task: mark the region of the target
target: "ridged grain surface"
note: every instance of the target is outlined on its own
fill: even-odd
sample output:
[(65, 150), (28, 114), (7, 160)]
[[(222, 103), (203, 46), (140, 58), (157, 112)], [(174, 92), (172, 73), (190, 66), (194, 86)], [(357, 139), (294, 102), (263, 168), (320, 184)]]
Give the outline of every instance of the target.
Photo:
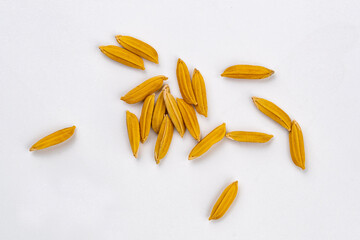
[(197, 104), (195, 107), (196, 111), (200, 114), (206, 117), (207, 117), (208, 111), (207, 99), (205, 83), (203, 77), (199, 71), (195, 68), (194, 71), (192, 80), (192, 84)]
[(181, 94), (183, 98), (187, 103), (196, 105), (197, 103), (193, 89), (190, 77), (190, 74), (185, 62), (180, 59), (178, 59), (176, 73), (179, 87)]
[(182, 138), (186, 130), (185, 127), (182, 116), (176, 101), (174, 97), (171, 94), (169, 89), (166, 89), (164, 92), (164, 99), (166, 107), (166, 109), (171, 120), (174, 125), (174, 126), (179, 133)]
[(273, 103), (265, 99), (261, 98), (253, 97), (253, 101), (258, 109), (266, 115), (278, 123), (289, 131), (290, 131), (291, 127), (291, 120), (287, 113), (286, 114), (283, 110)]
[(226, 135), (227, 138), (240, 142), (244, 142), (263, 143), (267, 142), (274, 136), (268, 134), (257, 132), (239, 131), (231, 131), (233, 132), (228, 132)]
[(115, 37), (119, 44), (123, 46), (124, 48), (137, 55), (152, 62), (157, 63), (158, 63), (158, 54), (156, 50), (153, 47), (146, 43), (140, 40), (130, 36), (124, 36), (118, 35)]
[(226, 131), (226, 127), (225, 123), (224, 123), (217, 127), (213, 130), (198, 143), (192, 150), (189, 155), (188, 160), (192, 160), (199, 157), (209, 150), (213, 145), (220, 141), (225, 137)]
[(74, 126), (66, 128), (57, 131), (41, 139), (34, 144), (30, 149), (30, 151), (34, 151), (39, 150), (53, 146), (63, 142), (70, 138), (74, 133), (76, 127)]
[(303, 169), (304, 171), (305, 167), (305, 154), (304, 141), (302, 131), (299, 124), (294, 120), (291, 126), (291, 130), (289, 134), (289, 139), (290, 151), (292, 159), (295, 165)]
[(272, 70), (261, 66), (249, 65), (235, 65), (230, 67), (229, 67), (220, 75), (223, 77), (233, 78), (242, 79), (261, 79), (266, 78), (272, 75), (275, 72)]
[(200, 141), (200, 129), (198, 121), (195, 110), (192, 105), (190, 105), (183, 100), (178, 98), (177, 101), (178, 106), (184, 121), (185, 125), (189, 132), (195, 140)]
[(156, 163), (159, 164), (161, 159), (163, 159), (166, 155), (170, 146), (172, 139), (174, 128), (174, 127), (168, 115), (165, 115), (165, 116), (161, 125), (159, 133), (157, 139), (155, 147), (154, 156)]
[(164, 116), (166, 112), (166, 108), (164, 100), (164, 90), (170, 87), (166, 84), (165, 84), (162, 90), (158, 96), (154, 109), (152, 120), (152, 129), (157, 133), (159, 132)]
[(140, 141), (140, 136), (139, 123), (138, 119), (136, 115), (128, 111), (126, 111), (126, 120), (128, 135), (129, 141), (134, 157), (137, 158)]
[(235, 181), (226, 188), (225, 189), (220, 196), (214, 206), (212, 210), (210, 215), (209, 220), (215, 220), (221, 218), (227, 211), (233, 202), (237, 195), (238, 189), (238, 181)]
[(128, 66), (139, 69), (144, 70), (145, 70), (144, 63), (142, 59), (138, 56), (131, 52), (123, 48), (117, 46), (109, 45), (107, 46), (100, 46), (99, 48), (101, 51), (103, 53), (108, 57), (113, 60)]
[(151, 126), (151, 122), (154, 108), (155, 96), (155, 94), (152, 94), (147, 97), (146, 97), (144, 101), (140, 118), (140, 140), (143, 144), (145, 142), (149, 134)]
[(145, 81), (131, 90), (125, 95), (120, 99), (126, 102), (126, 103), (133, 104), (141, 101), (151, 94), (159, 90), (162, 86), (164, 81), (168, 79), (166, 76), (160, 75), (151, 78)]

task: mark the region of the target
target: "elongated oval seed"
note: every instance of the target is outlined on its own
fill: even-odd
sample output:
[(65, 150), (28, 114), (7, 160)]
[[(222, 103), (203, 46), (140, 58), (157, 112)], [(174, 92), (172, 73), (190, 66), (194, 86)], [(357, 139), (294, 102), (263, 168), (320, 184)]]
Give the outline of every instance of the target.
[(117, 46), (109, 45), (107, 46), (100, 46), (99, 48), (101, 51), (103, 53), (111, 59), (118, 62), (131, 67), (143, 70), (145, 70), (144, 63), (142, 59), (138, 56), (127, 50)]
[(164, 116), (166, 112), (166, 108), (164, 100), (164, 89), (168, 88), (170, 87), (166, 84), (165, 84), (157, 99), (154, 109), (152, 121), (152, 129), (157, 133), (159, 132)]
[(137, 158), (140, 141), (140, 136), (139, 123), (138, 119), (135, 114), (132, 113), (128, 111), (126, 111), (126, 120), (128, 135), (129, 140), (132, 151), (135, 158)]
[(244, 142), (263, 143), (267, 142), (274, 136), (268, 134), (257, 132), (238, 131), (233, 131), (226, 134), (227, 139), (228, 138), (239, 142)]
[(185, 63), (179, 58), (177, 63), (177, 67), (176, 72), (178, 83), (182, 97), (187, 103), (197, 105), (197, 103), (192, 86), (189, 71)]
[(182, 138), (184, 134), (186, 129), (185, 128), (182, 116), (178, 106), (175, 99), (171, 94), (169, 89), (165, 89), (164, 94), (164, 99), (166, 107), (166, 109), (170, 118), (176, 129), (179, 133)]
[(188, 160), (192, 160), (200, 156), (206, 152), (216, 143), (220, 141), (225, 137), (226, 131), (226, 127), (225, 123), (224, 123), (217, 127), (213, 130), (198, 143), (192, 150), (189, 155)]
[(157, 64), (158, 62), (158, 54), (156, 50), (153, 47), (146, 43), (140, 40), (133, 37), (117, 35), (116, 37), (115, 37), (119, 44), (121, 44), (124, 48), (137, 55), (141, 57)]
[(177, 98), (177, 103), (182, 116), (186, 127), (195, 140), (200, 141), (200, 129), (195, 110), (194, 110), (193, 106), (188, 104), (182, 99)]
[(200, 72), (195, 68), (194, 71), (192, 80), (192, 84), (197, 104), (195, 107), (196, 111), (200, 114), (206, 117), (207, 117), (208, 110), (207, 99), (205, 83), (203, 78)]
[(261, 79), (266, 78), (270, 76), (274, 73), (274, 71), (261, 66), (247, 65), (235, 65), (230, 67), (229, 67), (220, 75), (223, 77), (233, 78), (242, 79)]
[(291, 125), (291, 120), (290, 118), (283, 110), (273, 103), (265, 99), (261, 98), (253, 97), (253, 101), (258, 109), (266, 115), (278, 123), (289, 131), (290, 131)]
[(174, 129), (174, 127), (168, 115), (165, 115), (165, 116), (161, 125), (159, 133), (157, 139), (155, 147), (154, 155), (156, 163), (159, 164), (161, 159), (163, 159), (167, 153), (171, 143)]
[(39, 150), (50, 147), (63, 142), (70, 138), (74, 133), (76, 127), (74, 126), (66, 128), (57, 131), (41, 139), (34, 144), (30, 149), (30, 151), (34, 151)]
[(305, 153), (303, 136), (302, 131), (299, 124), (294, 120), (291, 126), (291, 130), (289, 134), (289, 137), (290, 151), (292, 159), (295, 165), (303, 169), (304, 171), (305, 167)]
[(133, 89), (128, 92), (125, 96), (121, 97), (121, 100), (125, 101), (126, 103), (133, 104), (139, 102), (143, 100), (149, 95), (157, 91), (162, 87), (163, 81), (167, 80), (168, 79), (166, 76), (160, 75), (151, 78), (145, 81)]
[(221, 218), (227, 211), (231, 205), (237, 195), (238, 189), (238, 181), (235, 181), (226, 188), (225, 189), (220, 196), (214, 206), (212, 210), (210, 215), (209, 220), (215, 220)]
[(152, 94), (147, 97), (146, 97), (144, 101), (140, 118), (140, 139), (143, 144), (146, 140), (148, 136), (150, 131), (151, 125), (152, 116), (154, 108), (155, 94)]

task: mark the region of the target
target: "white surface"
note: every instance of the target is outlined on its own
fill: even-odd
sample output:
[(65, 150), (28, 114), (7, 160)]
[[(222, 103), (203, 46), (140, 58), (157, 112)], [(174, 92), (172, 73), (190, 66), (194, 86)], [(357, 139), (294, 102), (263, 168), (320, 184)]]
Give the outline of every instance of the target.
[[(0, 3), (0, 67), (1, 92), (0, 97), (0, 239), (8, 240), (19, 239), (275, 239), (360, 239), (359, 150), (359, 96), (360, 30), (359, 1), (173, 1), (44, 1), (2, 1)], [(187, 155), (195, 143), (188, 132), (182, 140), (176, 132), (168, 154), (158, 167), (153, 160), (153, 150), (156, 138), (152, 131), (147, 143), (140, 146), (139, 159), (135, 160), (132, 156), (127, 137), (124, 112), (128, 109), (140, 115), (141, 105), (128, 105), (119, 100), (120, 96), (147, 78), (160, 74), (167, 75), (173, 94), (180, 97), (175, 74), (176, 61), (179, 56), (185, 61), (191, 71), (196, 66), (206, 79), (209, 107), (209, 118), (199, 117), (202, 136), (223, 122), (227, 122), (227, 130), (253, 130), (274, 134), (274, 139), (267, 144), (244, 144), (224, 140), (199, 160), (187, 161)], [(304, 172), (294, 166), (290, 158), (287, 132), (256, 109), (251, 100), (251, 96), (263, 97), (276, 103), (300, 123), (305, 136), (307, 168)], [(160, 65), (145, 61), (146, 71), (135, 70), (107, 59), (98, 49), (99, 45), (116, 44), (115, 34), (133, 35), (154, 46), (159, 54)], [(269, 79), (256, 81), (223, 79), (219, 76), (225, 68), (235, 64), (258, 64), (274, 69), (277, 75)], [(212, 206), (223, 189), (234, 180), (239, 180), (239, 194), (232, 207), (222, 220), (211, 222), (207, 220)], [(77, 128), (75, 136), (66, 143), (48, 150), (30, 153), (28, 149), (38, 139), (54, 131), (75, 124)]]

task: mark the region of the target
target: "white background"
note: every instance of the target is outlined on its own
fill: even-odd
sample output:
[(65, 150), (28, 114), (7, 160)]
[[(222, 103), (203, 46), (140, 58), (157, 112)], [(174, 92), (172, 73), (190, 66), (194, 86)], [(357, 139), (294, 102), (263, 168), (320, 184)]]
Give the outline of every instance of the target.
[[(194, 1), (114, 1), (44, 1), (10, 1), (0, 0), (0, 84), (0, 240), (23, 239), (225, 239), (360, 239), (359, 108), (360, 24), (359, 1), (328, 0), (320, 1), (219, 1), (210, 0)], [(228, 130), (260, 131), (273, 134), (274, 138), (267, 144), (238, 143), (225, 139), (200, 159), (188, 162), (187, 157), (195, 142), (187, 132), (182, 140), (176, 131), (169, 152), (159, 165), (154, 164), (153, 153), (156, 136), (152, 131), (147, 142), (140, 146), (139, 159), (134, 159), (127, 139), (125, 111), (129, 110), (140, 116), (141, 104), (129, 105), (119, 100), (127, 91), (152, 76), (163, 74), (169, 77), (168, 83), (174, 95), (180, 97), (175, 71), (179, 56), (186, 62), (191, 72), (196, 66), (205, 78), (208, 96), (209, 118), (198, 116), (203, 136), (224, 121)], [(304, 133), (306, 152), (306, 172), (295, 167), (290, 158), (287, 131), (257, 110), (251, 100), (252, 95), (272, 100), (301, 124)], [(159, 66), (145, 60), (145, 71), (129, 68), (107, 58), (97, 49), (99, 45), (117, 44), (113, 37), (118, 34), (134, 36), (152, 45), (159, 53)], [(225, 68), (235, 64), (261, 64), (276, 71), (273, 77), (263, 80), (232, 80), (219, 77)], [(238, 197), (223, 219), (211, 222), (207, 220), (212, 207), (223, 188), (235, 180), (239, 181)], [(73, 125), (77, 126), (75, 137), (63, 144), (40, 152), (28, 152), (29, 147), (40, 138), (54, 131)]]

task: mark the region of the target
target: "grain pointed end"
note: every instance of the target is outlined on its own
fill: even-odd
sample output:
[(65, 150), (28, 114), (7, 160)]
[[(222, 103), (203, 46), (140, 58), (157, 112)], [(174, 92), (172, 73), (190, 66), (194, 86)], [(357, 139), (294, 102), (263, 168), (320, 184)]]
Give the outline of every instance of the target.
[(252, 97), (253, 102), (256, 103), (256, 101), (260, 98), (256, 97)]

